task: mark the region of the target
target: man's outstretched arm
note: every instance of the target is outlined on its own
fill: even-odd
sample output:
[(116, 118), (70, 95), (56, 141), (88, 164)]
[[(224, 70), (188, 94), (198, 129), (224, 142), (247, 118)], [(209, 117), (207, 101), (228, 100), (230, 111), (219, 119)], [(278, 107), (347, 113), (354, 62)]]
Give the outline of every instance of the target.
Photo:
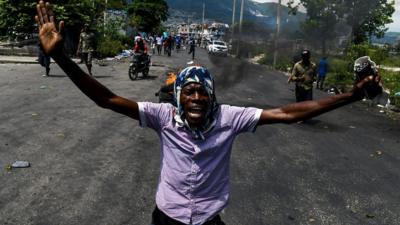
[(138, 104), (134, 101), (129, 100), (116, 95), (96, 80), (87, 74), (63, 52), (63, 38), (61, 34), (65, 23), (62, 20), (59, 24), (59, 29), (56, 28), (54, 14), (49, 3), (45, 3), (41, 0), (37, 6), (37, 15), (35, 18), (39, 26), (39, 36), (42, 48), (44, 52), (52, 57), (55, 61), (81, 91), (101, 107), (110, 109), (117, 112), (128, 116), (134, 119), (139, 119), (139, 115)]
[(363, 87), (368, 84), (379, 85), (380, 81), (380, 76), (375, 77), (370, 76), (356, 84), (352, 92), (341, 94), (318, 100), (311, 101), (307, 101), (288, 105), (273, 109), (265, 109), (262, 113), (258, 125), (270, 124), (277, 123), (293, 123), (299, 121), (306, 120), (324, 113), (354, 102), (362, 99), (364, 95)]

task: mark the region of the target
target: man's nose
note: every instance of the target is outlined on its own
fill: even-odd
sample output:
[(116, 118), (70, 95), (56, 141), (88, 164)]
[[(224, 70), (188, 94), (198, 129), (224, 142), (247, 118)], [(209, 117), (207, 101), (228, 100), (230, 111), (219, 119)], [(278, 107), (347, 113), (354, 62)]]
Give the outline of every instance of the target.
[(197, 100), (200, 99), (200, 95), (198, 91), (195, 91), (193, 95), (193, 99)]

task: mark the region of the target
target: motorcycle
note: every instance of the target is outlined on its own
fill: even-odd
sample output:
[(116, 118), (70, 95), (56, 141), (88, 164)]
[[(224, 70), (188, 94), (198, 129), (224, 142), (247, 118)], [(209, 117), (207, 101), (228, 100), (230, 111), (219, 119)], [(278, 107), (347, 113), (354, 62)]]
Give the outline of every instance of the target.
[(140, 53), (134, 53), (129, 68), (129, 77), (131, 80), (135, 80), (138, 78), (138, 74), (141, 73), (142, 73), (144, 79), (145, 78), (148, 76), (150, 67), (151, 59), (151, 58), (149, 55)]

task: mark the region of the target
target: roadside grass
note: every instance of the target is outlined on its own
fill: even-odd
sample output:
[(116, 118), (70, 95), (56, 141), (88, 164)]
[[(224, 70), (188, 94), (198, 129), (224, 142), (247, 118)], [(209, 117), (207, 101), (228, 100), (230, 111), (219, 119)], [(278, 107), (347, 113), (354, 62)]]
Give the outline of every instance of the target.
[(390, 94), (390, 97), (392, 104), (399, 108), (400, 108), (400, 96), (396, 95), (395, 94), (400, 92), (400, 72), (397, 72), (380, 69), (380, 75), (382, 78), (383, 85), (385, 89), (389, 90)]
[(395, 55), (388, 57), (382, 61), (382, 65), (389, 67), (400, 67), (400, 56), (393, 56)]

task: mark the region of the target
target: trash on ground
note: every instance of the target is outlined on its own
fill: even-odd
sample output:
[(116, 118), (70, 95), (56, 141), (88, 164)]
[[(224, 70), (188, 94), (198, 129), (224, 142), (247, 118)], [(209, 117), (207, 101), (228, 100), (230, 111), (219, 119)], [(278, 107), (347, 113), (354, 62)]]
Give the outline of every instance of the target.
[(386, 112), (383, 110), (378, 111), (381, 113), (382, 113)]
[(350, 129), (355, 129), (357, 127), (353, 126), (349, 126)]
[(313, 223), (317, 221), (313, 218), (309, 218), (309, 220), (307, 220), (311, 223)]
[(295, 218), (293, 216), (289, 215), (288, 214), (288, 219), (291, 220), (295, 220)]
[(121, 53), (116, 56), (115, 55), (115, 59), (118, 59), (119, 60), (123, 58), (127, 58), (131, 56), (133, 53), (133, 51), (131, 50), (123, 50)]
[(62, 138), (64, 138), (66, 136), (62, 133), (57, 133), (56, 136)]
[(44, 85), (43, 85), (39, 87), (41, 88), (39, 89), (46, 89), (48, 87)]
[(30, 115), (34, 116), (38, 116), (40, 114), (36, 113), (33, 113)]
[(11, 167), (14, 168), (25, 168), (30, 167), (30, 163), (26, 161), (14, 161), (16, 162), (12, 163)]
[(372, 158), (375, 157), (379, 157), (383, 155), (383, 151), (379, 150), (375, 151), (374, 153), (370, 154), (371, 159)]
[(375, 217), (374, 215), (370, 214), (366, 214), (366, 218), (367, 218), (371, 219)]

